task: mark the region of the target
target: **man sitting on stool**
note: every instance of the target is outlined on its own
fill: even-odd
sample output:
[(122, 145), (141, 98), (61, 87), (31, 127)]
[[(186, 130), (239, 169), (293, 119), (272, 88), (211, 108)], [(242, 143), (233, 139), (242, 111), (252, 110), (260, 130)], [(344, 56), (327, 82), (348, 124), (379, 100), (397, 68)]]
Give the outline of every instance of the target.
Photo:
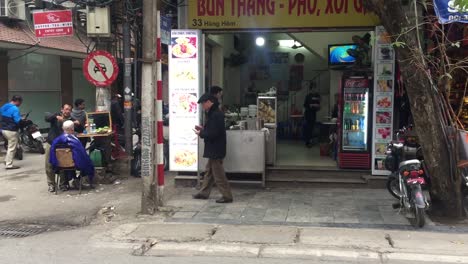
[[(78, 138), (74, 134), (74, 124), (72, 120), (68, 120), (63, 123), (63, 134), (58, 137), (53, 141), (50, 152), (50, 157), (49, 161), (52, 165), (54, 169), (59, 167), (58, 161), (55, 152), (58, 147), (65, 145), (71, 148), (73, 160), (75, 165), (75, 168), (80, 171), (81, 176), (88, 176), (90, 186), (91, 188), (94, 176), (94, 166), (85, 149)], [(66, 181), (70, 181), (72, 177), (69, 177), (69, 175), (63, 175), (67, 177)], [(74, 181), (78, 180), (75, 177)], [(72, 174), (74, 177), (74, 172)]]

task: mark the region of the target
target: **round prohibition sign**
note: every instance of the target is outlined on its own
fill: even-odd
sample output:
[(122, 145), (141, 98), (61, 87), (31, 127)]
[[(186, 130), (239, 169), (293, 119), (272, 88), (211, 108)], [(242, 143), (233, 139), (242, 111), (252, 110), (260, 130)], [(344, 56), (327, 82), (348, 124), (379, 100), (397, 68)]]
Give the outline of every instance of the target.
[(112, 84), (116, 79), (119, 71), (118, 67), (117, 62), (113, 56), (109, 52), (105, 51), (96, 51), (89, 54), (86, 58), (83, 64), (83, 72), (86, 79), (90, 82), (96, 86), (101, 87), (108, 86)]

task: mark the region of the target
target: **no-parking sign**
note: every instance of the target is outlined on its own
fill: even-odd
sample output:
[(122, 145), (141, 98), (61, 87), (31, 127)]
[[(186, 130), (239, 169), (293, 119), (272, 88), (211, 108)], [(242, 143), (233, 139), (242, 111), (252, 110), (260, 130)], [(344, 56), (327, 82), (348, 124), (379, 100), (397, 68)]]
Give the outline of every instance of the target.
[(90, 82), (96, 86), (101, 87), (108, 86), (112, 84), (116, 79), (119, 71), (116, 59), (112, 55), (106, 51), (96, 51), (89, 54), (85, 60), (83, 66), (83, 72), (86, 79)]

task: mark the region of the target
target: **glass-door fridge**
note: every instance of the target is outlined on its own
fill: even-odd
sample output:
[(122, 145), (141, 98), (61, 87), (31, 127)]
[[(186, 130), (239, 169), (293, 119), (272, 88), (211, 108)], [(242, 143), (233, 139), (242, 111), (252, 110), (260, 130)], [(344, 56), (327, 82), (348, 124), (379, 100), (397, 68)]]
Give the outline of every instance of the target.
[(372, 111), (371, 103), (371, 77), (365, 76), (354, 76), (344, 74), (341, 90), (340, 137), (340, 145), (338, 157), (338, 161), (340, 168), (362, 169), (370, 169), (370, 157), (371, 121), (370, 119)]

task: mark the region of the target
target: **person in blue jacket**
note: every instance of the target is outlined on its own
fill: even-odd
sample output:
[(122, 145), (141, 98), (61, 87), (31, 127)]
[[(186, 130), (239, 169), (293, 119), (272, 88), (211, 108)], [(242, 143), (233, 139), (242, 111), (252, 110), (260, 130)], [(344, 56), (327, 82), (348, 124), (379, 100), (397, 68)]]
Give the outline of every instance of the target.
[(2, 134), (4, 138), (8, 141), (8, 146), (7, 153), (5, 159), (6, 170), (19, 169), (20, 167), (13, 165), (13, 159), (16, 153), (18, 142), (18, 131), (21, 119), (21, 116), (19, 108), (23, 101), (22, 97), (18, 95), (14, 95), (9, 103), (4, 104), (0, 109), (1, 117), (1, 122)]

